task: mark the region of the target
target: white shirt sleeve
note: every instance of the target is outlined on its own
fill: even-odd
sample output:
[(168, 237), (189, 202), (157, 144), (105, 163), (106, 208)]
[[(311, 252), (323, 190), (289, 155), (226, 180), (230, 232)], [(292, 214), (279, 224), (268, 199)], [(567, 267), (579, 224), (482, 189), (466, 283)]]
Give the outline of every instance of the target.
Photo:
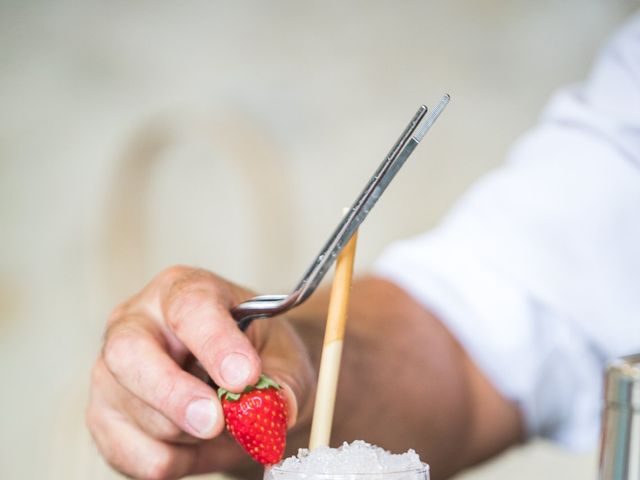
[(469, 191), (437, 229), (421, 236), (392, 244), (377, 261), (373, 272), (398, 284), (441, 319), (502, 394), (520, 405), (530, 435), (546, 436), (575, 449), (593, 448), (598, 438), (603, 368), (608, 358), (640, 351), (640, 16), (631, 21), (604, 50), (589, 79), (583, 85), (560, 91), (544, 112), (538, 127), (518, 142), (505, 165), (484, 177)]

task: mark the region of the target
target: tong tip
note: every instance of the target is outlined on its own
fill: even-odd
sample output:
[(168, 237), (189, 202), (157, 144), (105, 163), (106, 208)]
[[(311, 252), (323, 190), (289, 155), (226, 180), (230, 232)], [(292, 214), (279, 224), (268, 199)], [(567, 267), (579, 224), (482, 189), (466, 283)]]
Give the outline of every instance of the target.
[(438, 104), (425, 118), (422, 123), (416, 131), (413, 136), (414, 140), (419, 143), (423, 139), (427, 132), (444, 109), (450, 100), (450, 95), (447, 93), (445, 93)]

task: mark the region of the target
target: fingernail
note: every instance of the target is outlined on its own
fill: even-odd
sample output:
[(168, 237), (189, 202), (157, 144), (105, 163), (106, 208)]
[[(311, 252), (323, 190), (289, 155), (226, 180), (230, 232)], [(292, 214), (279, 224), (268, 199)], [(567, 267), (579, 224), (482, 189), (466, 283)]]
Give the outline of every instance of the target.
[(197, 432), (201, 435), (205, 436), (211, 433), (217, 420), (217, 410), (212, 400), (202, 399), (191, 402), (188, 406), (186, 412), (186, 419), (188, 424)]
[(245, 355), (238, 353), (231, 353), (225, 357), (221, 364), (221, 375), (226, 382), (231, 385), (238, 386), (245, 385), (251, 372), (251, 364), (249, 360)]

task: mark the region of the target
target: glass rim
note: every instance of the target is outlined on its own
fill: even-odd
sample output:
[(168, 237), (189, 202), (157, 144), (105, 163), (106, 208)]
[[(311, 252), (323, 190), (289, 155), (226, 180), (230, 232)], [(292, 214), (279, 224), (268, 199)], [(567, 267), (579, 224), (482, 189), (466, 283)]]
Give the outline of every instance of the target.
[(274, 465), (267, 467), (267, 470), (279, 473), (302, 476), (308, 477), (325, 478), (333, 478), (361, 476), (382, 475), (388, 475), (427, 472), (430, 470), (429, 464), (421, 461), (421, 467), (417, 467), (413, 466), (409, 468), (403, 469), (385, 471), (369, 472), (355, 472), (351, 473), (347, 472), (337, 473), (307, 473), (302, 471), (289, 469), (284, 468), (278, 465)]

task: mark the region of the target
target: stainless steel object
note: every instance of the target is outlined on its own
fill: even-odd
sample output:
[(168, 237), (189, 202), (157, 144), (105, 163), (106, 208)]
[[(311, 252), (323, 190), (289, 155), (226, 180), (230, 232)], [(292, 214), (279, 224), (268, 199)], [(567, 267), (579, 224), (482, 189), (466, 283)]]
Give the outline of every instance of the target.
[(254, 319), (274, 316), (285, 312), (305, 301), (314, 291), (343, 248), (365, 218), (396, 174), (436, 120), (449, 101), (449, 95), (445, 94), (435, 108), (427, 115), (427, 106), (421, 106), (381, 164), (368, 182), (363, 190), (308, 268), (295, 288), (287, 295), (263, 295), (252, 298), (234, 307), (231, 312), (241, 329), (245, 330)]
[(609, 365), (606, 375), (605, 386), (605, 405), (603, 414), (600, 453), (599, 480), (640, 480), (640, 354), (623, 357)]

